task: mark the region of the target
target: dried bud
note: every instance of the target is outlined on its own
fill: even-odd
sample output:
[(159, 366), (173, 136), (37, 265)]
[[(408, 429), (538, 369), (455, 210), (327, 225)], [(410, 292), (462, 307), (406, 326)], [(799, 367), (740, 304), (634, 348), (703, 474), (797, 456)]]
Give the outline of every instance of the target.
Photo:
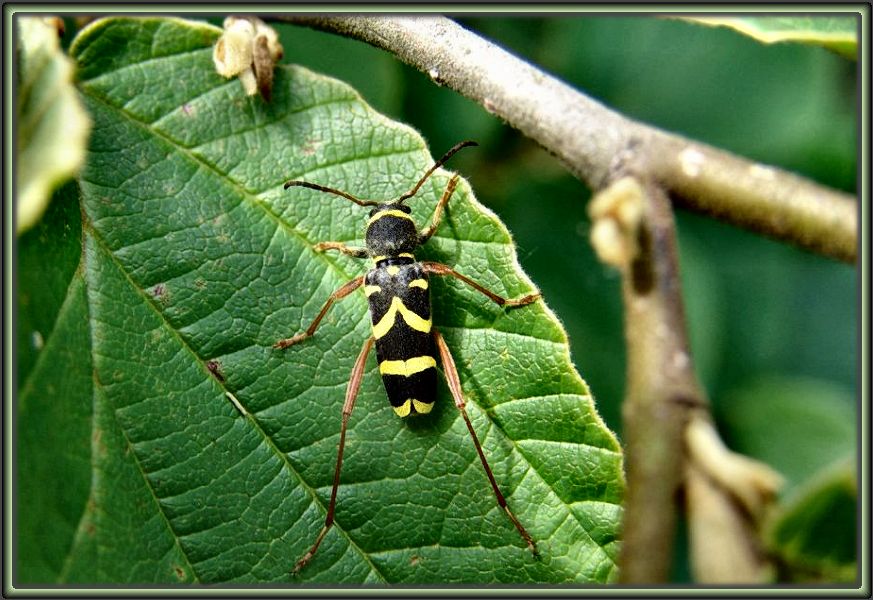
[(588, 212), (593, 222), (591, 234), (591, 242), (601, 261), (619, 268), (627, 267), (640, 251), (638, 244), (638, 232), (644, 212), (644, 190), (634, 178), (626, 177), (614, 182), (595, 196), (589, 204)]
[(261, 20), (254, 17), (231, 17), (226, 18), (224, 22), (224, 33), (214, 46), (213, 58), (217, 73), (227, 78), (238, 76), (248, 96), (259, 92), (268, 101), (272, 92), (273, 74), (276, 63), (283, 56), (283, 50), (275, 31)]

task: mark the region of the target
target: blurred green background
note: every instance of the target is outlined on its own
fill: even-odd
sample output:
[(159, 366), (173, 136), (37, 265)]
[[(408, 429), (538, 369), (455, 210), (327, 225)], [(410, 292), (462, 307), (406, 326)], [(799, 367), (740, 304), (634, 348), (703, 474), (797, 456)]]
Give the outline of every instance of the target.
[[(786, 498), (798, 497), (840, 464), (853, 469), (857, 435), (859, 277), (855, 267), (829, 260), (682, 210), (677, 214), (684, 294), (696, 369), (711, 399), (719, 428), (731, 448), (766, 461), (787, 476)], [(627, 116), (806, 176), (828, 186), (854, 193), (857, 173), (856, 147), (857, 64), (818, 47), (790, 43), (767, 46), (729, 30), (656, 17), (462, 18), (461, 23)], [(350, 82), (374, 108), (421, 131), (435, 157), (460, 140), (475, 139), (482, 147), (460, 153), (449, 166), (469, 179), (478, 197), (507, 223), (517, 242), (520, 261), (566, 326), (575, 363), (592, 390), (603, 418), (620, 436), (625, 360), (619, 276), (598, 262), (588, 242), (590, 223), (585, 210), (590, 191), (565, 171), (557, 160), (474, 103), (443, 87), (382, 51), (354, 41), (299, 27), (279, 26), (287, 60)], [(838, 517), (846, 526), (828, 539), (817, 535), (812, 552), (836, 560), (852, 560), (855, 493), (851, 491)], [(678, 578), (685, 577), (681, 547)]]

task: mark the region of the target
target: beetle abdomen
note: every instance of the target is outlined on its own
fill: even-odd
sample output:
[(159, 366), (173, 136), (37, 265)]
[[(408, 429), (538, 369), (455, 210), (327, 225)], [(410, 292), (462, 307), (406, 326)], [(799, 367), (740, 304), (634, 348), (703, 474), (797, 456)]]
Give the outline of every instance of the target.
[(380, 371), (389, 401), (397, 414), (402, 417), (413, 414), (430, 412), (434, 401), (437, 380), (434, 342), (431, 333), (432, 326), (427, 276), (422, 267), (411, 258), (395, 259), (378, 262), (377, 267), (366, 274), (365, 289), (370, 308), (373, 334)]

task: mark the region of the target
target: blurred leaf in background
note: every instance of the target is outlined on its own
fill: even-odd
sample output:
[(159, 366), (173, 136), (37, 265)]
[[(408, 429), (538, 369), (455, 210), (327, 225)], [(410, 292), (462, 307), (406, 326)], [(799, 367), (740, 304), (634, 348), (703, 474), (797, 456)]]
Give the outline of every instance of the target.
[(684, 17), (690, 21), (707, 25), (729, 27), (764, 43), (795, 42), (819, 45), (840, 54), (846, 58), (857, 59), (857, 42), (858, 20), (850, 16), (831, 16), (823, 14), (815, 16), (797, 16), (695, 17)]
[(857, 526), (858, 503), (857, 464), (853, 457), (834, 463), (793, 493), (782, 510), (772, 519), (769, 531), (769, 547), (783, 571), (783, 579), (795, 582), (826, 584), (835, 582), (853, 584), (858, 576), (857, 549), (860, 535)]
[(82, 164), (91, 123), (78, 98), (72, 81), (73, 65), (60, 48), (58, 27), (63, 23), (57, 18), (23, 17), (18, 20), (18, 49), (19, 71), (16, 122), (17, 126), (16, 225), (19, 234), (33, 226), (43, 214), (55, 188), (71, 177)]

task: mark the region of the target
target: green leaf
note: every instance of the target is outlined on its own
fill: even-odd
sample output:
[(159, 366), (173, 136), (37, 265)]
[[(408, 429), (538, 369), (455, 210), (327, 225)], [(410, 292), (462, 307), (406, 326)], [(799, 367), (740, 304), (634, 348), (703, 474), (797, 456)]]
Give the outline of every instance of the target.
[(853, 454), (850, 458), (841, 460), (824, 469), (815, 477), (796, 492), (773, 522), (769, 532), (770, 544), (788, 570), (792, 579), (797, 581), (838, 582), (853, 582), (857, 575), (856, 557), (857, 545), (857, 493), (856, 464)]
[(857, 59), (857, 39), (858, 19), (854, 16), (827, 17), (823, 16), (790, 16), (788, 17), (683, 17), (683, 19), (705, 25), (728, 27), (766, 44), (782, 42), (797, 42), (822, 46), (847, 58)]
[[(288, 573), (321, 528), (330, 495), (345, 386), (370, 325), (363, 292), (334, 305), (313, 339), (280, 352), (270, 345), (307, 327), (331, 291), (368, 268), (366, 262), (311, 249), (318, 240), (360, 241), (368, 211), (341, 199), (302, 188), (282, 189), (284, 180), (302, 177), (364, 197), (393, 198), (406, 190), (434, 162), (419, 134), (374, 112), (346, 85), (294, 66), (277, 69), (272, 103), (244, 96), (240, 82), (214, 74), (210, 49), (221, 30), (193, 22), (153, 18), (99, 20), (81, 32), (70, 50), (80, 69), (80, 91), (96, 125), (77, 191), (81, 210), (64, 212), (66, 227), (81, 227), (80, 262), (67, 287), (66, 297), (22, 387), (21, 460), (29, 464), (19, 548), (46, 547), (38, 556), (19, 551), (19, 575), (26, 582), (156, 582), (513, 583), (614, 582), (623, 482), (620, 448), (597, 414), (587, 387), (570, 363), (566, 335), (543, 302), (506, 312), (455, 280), (432, 282), (434, 319), (455, 355), (471, 419), (508, 503), (536, 540), (542, 557), (536, 561), (497, 504), (466, 429), (442, 381), (433, 414), (416, 420), (398, 420), (386, 400), (373, 355), (369, 358), (349, 430), (334, 526), (310, 565), (295, 579)], [(515, 297), (533, 289), (518, 265), (509, 233), (462, 182), (435, 237), (419, 250), (419, 259), (443, 261), (501, 294)], [(418, 224), (427, 223), (449, 176), (439, 170), (410, 204)], [(62, 445), (39, 443), (58, 429)], [(57, 482), (57, 463), (71, 466)], [(247, 414), (228, 399), (231, 392)]]
[(90, 128), (90, 121), (79, 100), (72, 82), (73, 67), (60, 48), (57, 29), (48, 18), (22, 17), (16, 20), (19, 30), (19, 72), (17, 114), (17, 230), (19, 234), (34, 225), (43, 214), (54, 189), (73, 175), (83, 162)]

